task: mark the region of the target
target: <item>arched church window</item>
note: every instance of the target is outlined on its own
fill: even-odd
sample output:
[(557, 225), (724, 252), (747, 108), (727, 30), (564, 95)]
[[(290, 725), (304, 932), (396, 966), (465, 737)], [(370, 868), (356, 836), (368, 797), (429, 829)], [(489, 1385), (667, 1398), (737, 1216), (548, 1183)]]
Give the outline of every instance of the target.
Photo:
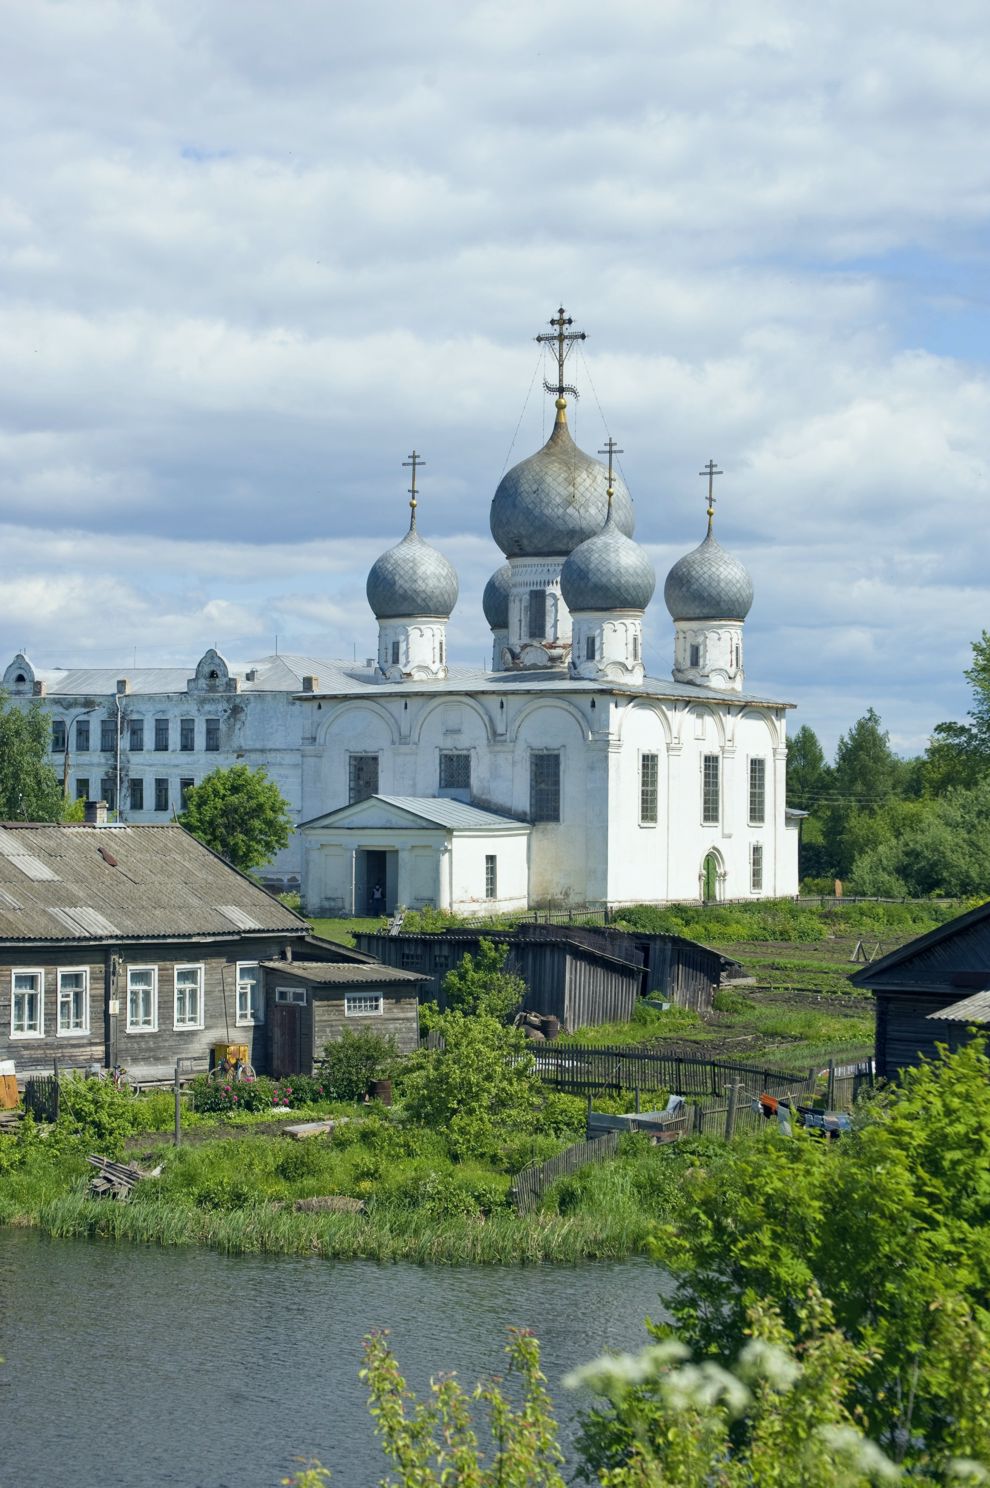
[(593, 635), (586, 636), (586, 660), (594, 661), (596, 656), (596, 641)]

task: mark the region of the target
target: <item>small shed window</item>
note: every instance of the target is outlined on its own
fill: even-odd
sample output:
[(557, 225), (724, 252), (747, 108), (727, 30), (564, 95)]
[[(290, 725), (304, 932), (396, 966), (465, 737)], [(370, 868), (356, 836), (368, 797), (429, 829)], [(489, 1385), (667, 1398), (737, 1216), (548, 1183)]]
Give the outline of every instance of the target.
[(421, 953), (418, 945), (414, 944), (403, 944), (400, 953), (400, 963), (403, 968), (408, 968), (419, 967), (421, 963)]
[(260, 968), (257, 963), (238, 963), (236, 967), (236, 1023), (241, 1024), (251, 1024), (264, 1022), (264, 1007)]
[(303, 1006), (307, 1006), (307, 991), (305, 987), (283, 987), (276, 987), (275, 998), (276, 1003)]
[(368, 1016), (381, 1015), (383, 1011), (383, 994), (361, 993), (346, 993), (344, 999), (345, 1016)]

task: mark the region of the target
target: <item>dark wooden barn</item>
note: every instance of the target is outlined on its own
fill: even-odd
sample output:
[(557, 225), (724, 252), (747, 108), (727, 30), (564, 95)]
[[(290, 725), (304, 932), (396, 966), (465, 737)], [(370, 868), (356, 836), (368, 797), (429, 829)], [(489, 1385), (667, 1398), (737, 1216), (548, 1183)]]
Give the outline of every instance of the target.
[(723, 970), (734, 964), (714, 951), (677, 936), (639, 935), (593, 927), (526, 925), (512, 931), (449, 931), (441, 933), (357, 933), (357, 947), (387, 964), (424, 975), (422, 997), (442, 1001), (442, 981), (467, 952), (476, 956), (481, 938), (508, 945), (507, 968), (521, 976), (527, 985), (527, 1010), (559, 1018), (563, 1030), (629, 1019), (639, 999), (648, 994), (700, 1011), (708, 1011)]
[(384, 965), (304, 960), (294, 956), (292, 961), (263, 961), (266, 985), (268, 1041), (267, 1068), (277, 1077), (313, 1073), (325, 1043), (339, 1039), (344, 1029), (372, 1029), (375, 1033), (393, 1037), (399, 1053), (410, 1053), (419, 1047), (419, 990), (423, 979), (419, 975)]
[(877, 1075), (894, 1078), (899, 1070), (917, 1065), (923, 1057), (935, 1057), (938, 1044), (955, 1048), (968, 1041), (970, 1027), (990, 1024), (990, 902), (952, 920), (865, 967), (850, 977), (853, 985), (873, 991), (877, 1006), (876, 1051)]

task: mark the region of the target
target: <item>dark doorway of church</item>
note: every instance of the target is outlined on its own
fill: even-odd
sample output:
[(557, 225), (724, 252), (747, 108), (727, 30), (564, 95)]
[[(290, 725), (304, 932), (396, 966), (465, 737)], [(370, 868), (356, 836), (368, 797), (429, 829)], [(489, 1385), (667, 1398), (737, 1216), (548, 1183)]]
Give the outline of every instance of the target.
[(703, 871), (703, 895), (705, 903), (713, 903), (717, 901), (718, 879), (718, 861), (714, 853), (709, 853), (704, 860)]

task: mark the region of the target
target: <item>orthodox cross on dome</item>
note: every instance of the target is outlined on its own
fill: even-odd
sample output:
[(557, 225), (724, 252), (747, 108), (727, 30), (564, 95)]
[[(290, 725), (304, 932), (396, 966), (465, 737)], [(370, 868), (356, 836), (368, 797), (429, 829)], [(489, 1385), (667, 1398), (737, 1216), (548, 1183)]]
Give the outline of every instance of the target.
[(556, 342), (556, 354), (558, 366), (558, 377), (556, 385), (544, 380), (545, 392), (556, 394), (559, 403), (568, 392), (576, 399), (579, 395), (575, 387), (564, 382), (564, 366), (566, 358), (574, 342), (586, 340), (586, 332), (573, 332), (568, 329), (573, 323), (572, 317), (567, 316), (563, 306), (560, 306), (556, 316), (551, 318), (549, 322), (554, 331), (537, 334), (536, 341), (541, 344), (550, 345)]
[(714, 477), (725, 473), (717, 467), (716, 462), (711, 459), (699, 474), (702, 478), (707, 475), (708, 481), (707, 513), (708, 519), (708, 535), (711, 535), (714, 513), (714, 505), (715, 501), (713, 485)]
[(409, 505), (411, 512), (410, 526), (411, 530), (415, 528), (417, 503), (417, 468), (427, 463), (414, 449), (409, 458), (403, 462), (403, 468), (412, 468), (412, 482), (409, 489), (410, 499)]
[(606, 446), (598, 451), (599, 454), (608, 454), (608, 483), (607, 492), (609, 513), (611, 511), (614, 493), (613, 476), (613, 455), (624, 453), (622, 449), (618, 447), (614, 439), (610, 436), (607, 441)]

